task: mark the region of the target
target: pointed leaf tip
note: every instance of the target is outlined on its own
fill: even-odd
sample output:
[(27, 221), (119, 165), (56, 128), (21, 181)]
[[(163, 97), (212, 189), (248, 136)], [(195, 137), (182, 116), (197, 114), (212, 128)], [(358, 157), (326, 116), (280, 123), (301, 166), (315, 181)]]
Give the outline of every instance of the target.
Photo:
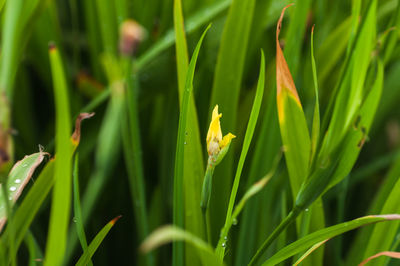
[(113, 227), (114, 225), (122, 216), (123, 215), (121, 215), (120, 215), (116, 217), (109, 222)]
[(57, 47), (56, 47), (55, 43), (51, 41), (50, 43), (49, 41), (48, 48), (50, 52), (52, 51), (55, 51)]
[(279, 98), (283, 89), (288, 90), (294, 97), (297, 103), (301, 106), (300, 100), (297, 91), (291, 74), (285, 59), (281, 48), (279, 42), (279, 36), (281, 28), (283, 18), (285, 10), (294, 4), (290, 4), (283, 8), (282, 12), (277, 24), (276, 35), (276, 68), (277, 90), (277, 95)]

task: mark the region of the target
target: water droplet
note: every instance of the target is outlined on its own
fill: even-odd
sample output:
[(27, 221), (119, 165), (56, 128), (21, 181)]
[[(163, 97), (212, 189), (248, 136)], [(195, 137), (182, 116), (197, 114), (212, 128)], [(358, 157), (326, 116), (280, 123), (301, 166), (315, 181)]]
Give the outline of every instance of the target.
[(76, 223), (77, 222), (77, 218), (75, 217), (73, 217), (73, 222)]
[(224, 240), (227, 240), (229, 238), (226, 236), (225, 235)]
[(10, 195), (9, 200), (12, 200), (12, 197)]
[(237, 219), (235, 219), (237, 218), (233, 219), (232, 223), (233, 225), (237, 225), (238, 223)]
[(222, 243), (222, 247), (225, 248), (226, 247), (226, 243)]
[(28, 165), (29, 164), (25, 163), (21, 166), (23, 167), (27, 167)]
[(184, 144), (185, 145), (188, 143), (185, 141)]
[(20, 179), (16, 179), (14, 182), (18, 184), (22, 182), (21, 181)]
[(12, 186), (11, 188), (10, 186), (10, 191), (16, 191), (16, 187)]
[(307, 212), (310, 210), (307, 208), (304, 210)]

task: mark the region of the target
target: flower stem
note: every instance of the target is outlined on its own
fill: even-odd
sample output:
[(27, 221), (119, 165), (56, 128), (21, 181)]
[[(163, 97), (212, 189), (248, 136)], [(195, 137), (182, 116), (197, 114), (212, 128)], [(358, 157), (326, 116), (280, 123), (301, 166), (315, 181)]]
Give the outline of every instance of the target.
[(214, 165), (210, 162), (210, 158), (207, 165), (207, 167), (206, 172), (204, 177), (202, 190), (201, 197), (200, 206), (202, 210), (204, 226), (206, 232), (207, 240), (209, 243), (211, 241), (210, 230), (210, 229), (207, 216), (207, 212), (209, 205), (211, 195), (212, 187), (212, 178), (214, 170)]

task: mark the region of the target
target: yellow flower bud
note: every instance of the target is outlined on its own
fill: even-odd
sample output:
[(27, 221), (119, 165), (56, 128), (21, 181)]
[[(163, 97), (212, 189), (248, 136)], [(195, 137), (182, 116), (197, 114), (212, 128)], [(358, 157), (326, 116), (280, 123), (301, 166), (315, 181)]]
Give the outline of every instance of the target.
[(218, 105), (216, 105), (213, 110), (211, 123), (208, 132), (206, 142), (207, 140), (207, 150), (209, 155), (218, 155), (221, 150), (229, 145), (232, 139), (236, 137), (236, 136), (230, 133), (229, 133), (223, 137), (222, 138), (222, 133), (220, 123), (220, 119), (223, 115), (218, 113)]

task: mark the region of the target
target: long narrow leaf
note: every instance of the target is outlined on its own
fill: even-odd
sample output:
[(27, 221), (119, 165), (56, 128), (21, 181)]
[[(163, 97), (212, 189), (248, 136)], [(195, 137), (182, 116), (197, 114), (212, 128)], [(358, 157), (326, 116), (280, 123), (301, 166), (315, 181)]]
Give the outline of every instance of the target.
[(221, 259), (223, 259), (225, 250), (222, 246), (222, 242), (227, 235), (228, 230), (224, 230), (228, 225), (232, 218), (233, 207), (235, 203), (236, 197), (240, 182), (241, 175), (246, 157), (253, 137), (260, 110), (263, 97), (264, 90), (265, 76), (265, 63), (264, 54), (261, 50), (261, 57), (259, 77), (257, 88), (256, 95), (254, 99), (253, 105), (248, 124), (242, 150), (236, 172), (229, 202), (224, 228), (222, 229), (222, 233), (219, 240), (219, 243), (216, 249), (216, 252)]
[(85, 266), (90, 263), (90, 261), (92, 257), (108, 233), (115, 224), (121, 217), (122, 216), (118, 216), (105, 225), (101, 230), (95, 237), (89, 245), (87, 249), (82, 255), (76, 264), (76, 266)]
[[(25, 187), (34, 173), (35, 169), (39, 166), (45, 157), (46, 153), (40, 151), (39, 153), (35, 153), (31, 155), (25, 157), (14, 165), (7, 179), (6, 187), (7, 187), (10, 207), (14, 205), (16, 201), (20, 196)], [(6, 206), (5, 208), (6, 200), (5, 196), (0, 190), (0, 231), (1, 231), (7, 219), (6, 214)]]
[(53, 77), (55, 101), (56, 103), (56, 153), (58, 157), (54, 165), (55, 185), (53, 195), (50, 219), (48, 238), (44, 265), (57, 265), (61, 264), (64, 257), (67, 240), (67, 233), (69, 222), (71, 200), (72, 168), (72, 149), (70, 143), (70, 133), (71, 129), (69, 105), (68, 91), (65, 77), (60, 55), (57, 49), (54, 45), (50, 45), (49, 53)]
[[(195, 104), (194, 97), (191, 97), (189, 102), (188, 117), (186, 129), (186, 145), (184, 148), (184, 181), (185, 217), (185, 229), (193, 233), (198, 236), (204, 236), (204, 231), (202, 220), (202, 215), (199, 206), (200, 202), (200, 198), (203, 176), (204, 177), (202, 148), (196, 108)], [(174, 21), (176, 45), (176, 52), (179, 96), (181, 101), (184, 93), (186, 76), (188, 72), (188, 56), (186, 38), (184, 28), (181, 0), (174, 0)], [(196, 265), (196, 258), (191, 246), (186, 246), (186, 264)]]
[(363, 217), (347, 222), (332, 226), (318, 231), (308, 235), (296, 241), (291, 244), (280, 250), (273, 256), (263, 263), (263, 266), (275, 265), (298, 253), (303, 251), (322, 241), (344, 233), (362, 226), (370, 224), (379, 222), (400, 220), (400, 215), (394, 214), (390, 215), (383, 215), (367, 216)]
[[(185, 88), (180, 110), (177, 145), (176, 148), (174, 180), (173, 207), (173, 221), (175, 226), (183, 227), (184, 223), (184, 219), (183, 186), (184, 156), (185, 138), (185, 131), (187, 127), (187, 120), (190, 98), (193, 87), (193, 82), (194, 72), (200, 48), (206, 33), (210, 26), (208, 26), (201, 37), (196, 47), (189, 65), (188, 72), (187, 72)], [(183, 265), (183, 247), (182, 243), (173, 245), (173, 265)]]
[(140, 247), (141, 251), (146, 253), (160, 246), (168, 243), (174, 241), (184, 241), (193, 246), (198, 253), (204, 265), (217, 266), (221, 266), (223, 264), (216, 255), (213, 250), (211, 246), (196, 236), (175, 226), (170, 225), (166, 225), (156, 230), (144, 241)]

